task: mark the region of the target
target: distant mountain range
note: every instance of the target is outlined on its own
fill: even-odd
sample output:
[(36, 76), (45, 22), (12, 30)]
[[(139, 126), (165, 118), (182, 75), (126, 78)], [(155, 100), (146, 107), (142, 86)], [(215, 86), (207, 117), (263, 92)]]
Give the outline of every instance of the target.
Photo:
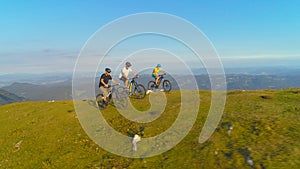
[[(282, 76), (299, 75), (300, 73), (300, 67), (285, 67), (281, 66), (283, 67), (249, 67), (231, 68), (224, 68), (224, 71), (227, 75), (232, 74), (237, 74), (254, 75), (271, 75)], [(207, 70), (203, 68), (200, 68), (196, 69), (192, 69), (192, 72), (197, 75), (206, 74), (207, 74)]]
[(46, 85), (50, 86), (61, 85), (64, 83), (68, 83), (71, 81), (72, 77), (72, 73), (55, 73), (57, 74), (52, 73), (38, 74), (32, 74), (21, 73), (17, 74), (8, 74), (0, 75), (0, 87), (7, 86), (17, 82), (18, 83), (28, 83), (40, 85)]
[(9, 103), (18, 102), (25, 101), (25, 98), (21, 97), (18, 96), (5, 90), (1, 89), (0, 90), (0, 105), (9, 104)]
[(72, 93), (71, 88), (72, 90), (71, 84), (67, 85), (50, 86), (46, 85), (38, 85), (27, 83), (14, 83), (10, 85), (1, 88), (3, 89), (18, 96), (25, 98), (29, 101), (37, 101), (44, 100), (42, 101), (53, 100), (72, 100), (71, 91)]
[[(286, 75), (282, 76), (276, 75), (259, 75), (237, 74), (226, 74), (226, 80), (227, 90), (260, 90), (269, 89), (292, 88), (300, 88), (300, 74), (296, 75)], [(183, 89), (195, 89), (192, 84), (192, 79), (195, 79), (199, 90), (211, 90), (211, 83), (208, 75), (197, 75), (193, 76), (189, 75), (175, 75), (173, 76), (165, 76), (165, 78), (171, 81), (174, 90), (178, 90), (180, 86), (185, 88)], [(142, 77), (136, 81), (143, 84), (147, 87), (148, 80), (154, 80), (147, 76), (140, 76)]]
[[(0, 96), (1, 105), (14, 102), (25, 101), (69, 100), (72, 100), (72, 78), (71, 74), (62, 74), (54, 75), (56, 74), (34, 75), (23, 74), (21, 75), (0, 75), (0, 85), (2, 85)], [(300, 71), (297, 69), (286, 69), (280, 68), (274, 69), (263, 68), (259, 69), (245, 69), (243, 73), (236, 73), (243, 71), (238, 69), (226, 70), (228, 72), (233, 72), (230, 74), (226, 73), (226, 78), (227, 90), (252, 90), (269, 89), (292, 88), (300, 88)], [(193, 70), (199, 72), (193, 76), (191, 75), (168, 75), (164, 77), (172, 82), (173, 90), (178, 90), (180, 85), (184, 89), (188, 89), (211, 90), (211, 83), (208, 75), (203, 72), (201, 75), (200, 70)], [(154, 79), (150, 75), (142, 74), (136, 82), (143, 84), (146, 88), (149, 81)], [(79, 85), (84, 86), (90, 78), (84, 76)], [(99, 76), (94, 79), (96, 80), (95, 89), (96, 93), (99, 92), (98, 88)], [(198, 88), (193, 87), (192, 82), (195, 78)], [(88, 96), (93, 96), (90, 89)], [(19, 78), (20, 82), (16, 82)]]
[[(16, 82), (21, 83), (28, 83), (40, 85), (55, 86), (67, 85), (71, 84), (73, 74), (71, 72), (69, 73), (55, 73), (33, 74), (28, 74), (24, 73), (20, 74), (8, 74), (0, 75), (0, 87), (2, 87), (10, 85)], [(300, 75), (300, 67), (245, 67), (247, 68), (242, 67), (240, 68), (224, 68), (224, 73), (225, 71), (226, 76), (237, 75), (258, 75), (279, 76), (295, 76)], [(191, 69), (194, 75), (197, 76), (201, 75), (199, 76), (206, 75), (208, 71), (204, 68), (193, 68), (195, 69)], [(94, 76), (94, 73), (86, 73), (89, 74), (93, 74)]]

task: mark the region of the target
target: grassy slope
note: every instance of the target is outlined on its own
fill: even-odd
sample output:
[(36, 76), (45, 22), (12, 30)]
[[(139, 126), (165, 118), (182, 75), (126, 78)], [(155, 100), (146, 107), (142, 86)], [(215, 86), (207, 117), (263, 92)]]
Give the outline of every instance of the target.
[[(130, 159), (117, 156), (103, 150), (87, 137), (76, 118), (72, 101), (63, 101), (51, 103), (45, 102), (34, 102), (18, 103), (0, 106), (0, 168), (119, 168), (251, 168), (245, 161), (246, 156), (250, 156), (255, 163), (255, 167), (260, 168), (260, 163), (267, 168), (300, 168), (300, 127), (299, 123), (300, 117), (300, 89), (286, 89), (273, 91), (232, 91), (228, 93), (226, 107), (221, 122), (212, 137), (206, 143), (198, 144), (199, 133), (203, 125), (210, 104), (209, 91), (200, 91), (201, 99), (201, 105), (197, 121), (188, 135), (174, 148), (158, 156), (142, 159)], [(174, 122), (180, 103), (179, 92), (168, 93), (168, 105), (166, 110), (159, 118), (148, 124), (140, 124), (131, 122), (123, 118), (116, 112), (114, 107), (110, 106), (103, 113), (109, 123), (117, 130), (127, 135), (136, 131), (141, 127), (145, 128), (144, 137), (152, 136), (164, 131)], [(140, 110), (149, 108), (148, 99), (141, 101), (133, 100), (133, 104)], [(231, 136), (227, 135), (228, 125), (233, 125)], [(260, 95), (267, 95), (273, 97), (270, 99), (261, 99)], [(14, 145), (22, 140), (19, 151)]]

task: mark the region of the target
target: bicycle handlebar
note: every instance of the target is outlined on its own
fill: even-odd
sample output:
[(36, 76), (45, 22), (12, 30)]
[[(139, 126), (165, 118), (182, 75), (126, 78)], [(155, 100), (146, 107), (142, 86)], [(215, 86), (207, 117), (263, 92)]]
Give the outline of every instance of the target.
[(136, 77), (129, 78), (129, 80), (131, 80), (139, 78), (139, 75), (134, 76)]

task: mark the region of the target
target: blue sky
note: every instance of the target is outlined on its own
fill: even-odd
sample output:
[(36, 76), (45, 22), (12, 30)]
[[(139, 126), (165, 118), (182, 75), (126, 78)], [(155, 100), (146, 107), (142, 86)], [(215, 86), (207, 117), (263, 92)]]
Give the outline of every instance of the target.
[(285, 1), (279, 0), (269, 0), (263, 1), (259, 0), (203, 1), (190, 1), (154, 0), (150, 1), (134, 0), (130, 1), (118, 0), (105, 1), (87, 0), (67, 0), (63, 1), (53, 0), (38, 1), (38, 0), (19, 1), (1, 0), (0, 5), (0, 19), (1, 23), (0, 32), (0, 74), (19, 73), (72, 72), (78, 54), (85, 43), (99, 28), (114, 20), (127, 15), (144, 12), (162, 12), (178, 16), (187, 20), (200, 29), (210, 40), (217, 50), (225, 67), (279, 66), (287, 66), (300, 67), (300, 54), (300, 0), (294, 0)]

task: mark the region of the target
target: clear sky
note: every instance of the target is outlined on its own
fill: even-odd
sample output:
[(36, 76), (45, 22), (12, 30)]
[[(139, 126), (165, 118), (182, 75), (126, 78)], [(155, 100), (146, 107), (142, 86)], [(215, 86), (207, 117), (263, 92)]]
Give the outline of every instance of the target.
[(210, 40), (217, 50), (225, 67), (278, 66), (287, 66), (300, 67), (300, 0), (290, 0), (286, 1), (280, 0), (218, 0), (196, 1), (153, 0), (149, 1), (143, 0), (111, 0), (107, 1), (93, 0), (29, 0), (25, 1), (19, 0), (12, 1), (8, 0), (0, 0), (0, 74), (17, 73), (71, 72), (80, 50), (91, 35), (104, 25), (120, 17), (136, 13), (147, 12), (162, 12), (178, 16), (187, 20), (199, 28)]

